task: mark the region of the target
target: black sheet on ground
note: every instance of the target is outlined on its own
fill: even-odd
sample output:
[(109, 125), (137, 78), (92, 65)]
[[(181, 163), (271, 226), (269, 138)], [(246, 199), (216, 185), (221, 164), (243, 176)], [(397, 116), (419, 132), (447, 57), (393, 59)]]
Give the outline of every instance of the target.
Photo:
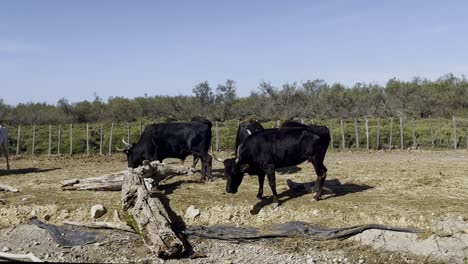
[(33, 218), (29, 220), (33, 224), (48, 231), (48, 233), (53, 237), (54, 241), (62, 246), (67, 247), (79, 246), (87, 244), (95, 243), (103, 240), (105, 238), (97, 232), (86, 231), (82, 228), (75, 226), (66, 224), (62, 226), (58, 226), (44, 223), (36, 218)]
[(263, 239), (268, 239), (286, 237), (301, 237), (319, 241), (337, 239), (343, 239), (348, 238), (369, 229), (377, 229), (401, 232), (417, 233), (421, 232), (415, 229), (395, 227), (375, 224), (357, 226), (342, 228), (329, 228), (312, 225), (304, 222), (293, 221), (287, 223), (274, 225), (263, 231), (261, 229), (253, 227), (238, 227), (231, 225), (217, 225), (208, 227), (200, 226), (196, 226), (188, 227), (185, 233), (190, 236), (196, 236), (205, 238), (239, 242), (245, 242)]

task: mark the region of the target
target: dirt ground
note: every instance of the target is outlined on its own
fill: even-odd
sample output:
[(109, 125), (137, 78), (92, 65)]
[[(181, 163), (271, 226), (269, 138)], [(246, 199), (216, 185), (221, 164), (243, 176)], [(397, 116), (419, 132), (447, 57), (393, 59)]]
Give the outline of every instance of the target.
[[(328, 169), (327, 190), (323, 200), (316, 202), (312, 200), (312, 194), (300, 194), (291, 192), (286, 183), (287, 178), (296, 182), (315, 182), (315, 174), (311, 165), (307, 163), (294, 167), (277, 171), (277, 188), (282, 205), (276, 209), (270, 208), (271, 199), (258, 200), (255, 196), (258, 189), (257, 177), (246, 175), (237, 194), (225, 194), (225, 181), (222, 176), (222, 164), (214, 163), (214, 182), (199, 183), (199, 173), (189, 176), (177, 176), (161, 184), (170, 206), (186, 225), (234, 224), (261, 227), (292, 221), (301, 221), (328, 227), (343, 227), (366, 224), (380, 224), (421, 229), (422, 234), (393, 234), (382, 231), (370, 230), (348, 240), (320, 242), (299, 239), (286, 239), (245, 244), (232, 244), (196, 238), (189, 239), (195, 251), (207, 257), (196, 259), (169, 260), (168, 263), (264, 263), (268, 262), (289, 263), (380, 263), (386, 260), (395, 263), (451, 262), (468, 263), (468, 151), (445, 151), (339, 152), (333, 151), (328, 153), (325, 162)], [(120, 192), (60, 191), (60, 181), (67, 179), (93, 177), (125, 169), (126, 161), (123, 155), (114, 156), (32, 157), (14, 157), (11, 162), (12, 172), (6, 176), (3, 159), (0, 164), (0, 183), (9, 185), (19, 189), (17, 193), (0, 193), (0, 248), (9, 247), (13, 253), (30, 252), (47, 261), (88, 262), (160, 262), (146, 250), (138, 238), (124, 232), (119, 239), (111, 236), (119, 236), (118, 232), (106, 231), (109, 237), (106, 243), (67, 249), (56, 247), (44, 231), (26, 223), (32, 211), (41, 219), (50, 219), (49, 223), (60, 224), (65, 220), (74, 221), (91, 221), (90, 209), (93, 204), (102, 203), (110, 212), (120, 208)], [(200, 210), (200, 215), (194, 219), (184, 219), (185, 211), (191, 204)], [(112, 221), (112, 213), (108, 213), (99, 221)], [(269, 185), (265, 184), (265, 195), (270, 197)], [(228, 153), (218, 153), (219, 157), (228, 157)], [(185, 164), (192, 164), (189, 158)]]

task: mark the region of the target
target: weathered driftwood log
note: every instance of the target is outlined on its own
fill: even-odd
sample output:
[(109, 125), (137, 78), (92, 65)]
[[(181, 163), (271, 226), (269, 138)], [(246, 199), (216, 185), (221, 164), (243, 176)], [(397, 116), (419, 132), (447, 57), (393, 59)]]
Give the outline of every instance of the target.
[(37, 258), (34, 254), (30, 253), (26, 254), (22, 254), (6, 253), (0, 252), (0, 262), (2, 262), (2, 260), (5, 260), (9, 262), (11, 261), (14, 262), (19, 261), (38, 262), (43, 262), (41, 259)]
[[(74, 179), (62, 181), (61, 190), (77, 190), (100, 191), (121, 191), (124, 176), (129, 171), (124, 169), (124, 171), (96, 177), (81, 179)], [(155, 161), (148, 164), (146, 164), (146, 170), (144, 165), (134, 170), (136, 171), (146, 178), (151, 178), (155, 181), (156, 185), (161, 181), (171, 176), (185, 174), (190, 175), (194, 172), (192, 168), (176, 165), (171, 165)], [(148, 166), (152, 166), (150, 170)]]
[(2, 184), (0, 184), (0, 191), (16, 192), (20, 191), (19, 190), (10, 186)]
[(157, 181), (161, 180), (161, 166), (154, 163), (144, 162), (143, 166), (133, 170), (127, 170), (122, 187), (122, 195), (121, 199), (123, 209), (126, 213), (126, 219), (136, 230), (142, 237), (147, 247), (161, 258), (172, 258), (181, 256), (186, 250), (186, 245), (178, 235), (172, 230), (170, 218), (161, 201), (157, 198), (151, 197), (144, 183), (144, 177), (151, 177)]

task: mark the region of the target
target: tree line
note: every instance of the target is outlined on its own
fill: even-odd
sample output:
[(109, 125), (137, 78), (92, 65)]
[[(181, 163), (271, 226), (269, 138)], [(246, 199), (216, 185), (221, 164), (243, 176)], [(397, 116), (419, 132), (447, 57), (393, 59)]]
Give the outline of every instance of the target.
[(213, 88), (207, 81), (195, 85), (192, 90), (192, 95), (164, 96), (141, 96), (133, 98), (111, 97), (105, 101), (96, 94), (91, 102), (87, 100), (71, 103), (65, 98), (60, 99), (55, 105), (44, 103), (21, 103), (15, 106), (8, 105), (0, 98), (0, 122), (12, 124), (53, 124), (109, 122), (131, 122), (139, 120), (157, 120), (167, 122), (181, 120), (189, 120), (193, 115), (205, 116), (214, 121), (222, 121), (235, 119), (248, 120), (261, 120), (265, 121), (283, 119), (316, 118), (321, 119), (367, 117), (372, 118), (401, 116), (407, 118), (419, 118), (436, 117), (449, 118), (453, 115), (464, 116), (468, 115), (468, 82), (465, 76), (459, 77), (452, 74), (447, 74), (433, 81), (417, 77), (409, 81), (403, 81), (395, 78), (388, 80), (385, 85), (358, 82), (349, 88), (339, 83), (330, 84), (319, 79), (302, 82), (285, 83), (281, 87), (277, 87), (266, 81), (261, 81), (256, 89), (250, 92), (249, 96), (239, 98), (235, 81), (229, 79)]

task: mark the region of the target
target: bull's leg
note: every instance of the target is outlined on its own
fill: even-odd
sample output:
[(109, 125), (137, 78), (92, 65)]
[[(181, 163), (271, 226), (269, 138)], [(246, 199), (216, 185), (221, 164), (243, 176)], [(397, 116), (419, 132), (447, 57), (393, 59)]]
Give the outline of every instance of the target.
[(212, 181), (213, 177), (212, 176), (212, 156), (208, 154), (207, 153), (208, 160), (207, 158), (206, 167), (206, 174), (208, 174), (208, 180), (211, 181)]
[(193, 155), (193, 161), (192, 168), (194, 168), (195, 169), (197, 164), (199, 160), (199, 157), (195, 155)]
[(320, 199), (322, 192), (323, 187), (327, 174), (327, 169), (324, 165), (323, 162), (323, 158), (316, 156), (312, 158), (312, 163), (314, 167), (317, 177), (316, 183), (314, 184), (314, 188), (315, 194), (314, 198), (317, 202)]
[(265, 174), (264, 172), (260, 173), (259, 172), (258, 177), (259, 187), (257, 196), (255, 196), (259, 199), (262, 199), (263, 197), (263, 188), (264, 184)]
[(272, 192), (273, 196), (273, 202), (272, 207), (273, 209), (278, 207), (280, 205), (279, 200), (277, 194), (276, 187), (276, 183), (275, 172), (274, 167), (270, 166), (266, 171), (266, 174), (268, 178), (270, 188)]
[(8, 143), (6, 138), (6, 141), (2, 144), (3, 146), (0, 146), (1, 147), (3, 148), (3, 150), (6, 160), (7, 167), (7, 171), (11, 170), (10, 169), (9, 160), (9, 156)]
[(9, 148), (8, 143), (7, 141), (5, 151), (6, 159), (7, 167), (7, 171), (11, 170), (10, 169), (9, 160)]
[(206, 181), (207, 179), (212, 180), (211, 167), (212, 169), (212, 157), (208, 154), (207, 153), (205, 154), (199, 155), (202, 164), (202, 168), (201, 175), (202, 173), (201, 181)]

